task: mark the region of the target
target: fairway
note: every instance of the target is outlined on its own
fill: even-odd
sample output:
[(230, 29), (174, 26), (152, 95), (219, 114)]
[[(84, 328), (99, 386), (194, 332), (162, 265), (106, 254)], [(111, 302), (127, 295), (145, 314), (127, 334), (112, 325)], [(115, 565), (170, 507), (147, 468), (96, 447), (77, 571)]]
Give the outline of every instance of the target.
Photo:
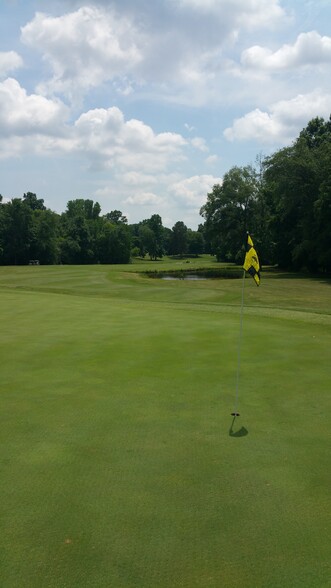
[[(148, 278), (141, 270), (186, 267), (185, 262), (165, 260), (157, 263), (141, 262), (126, 266), (70, 266), (0, 267), (1, 366), (0, 389), (1, 474), (0, 479), (1, 529), (0, 588), (326, 588), (331, 585), (330, 486), (331, 280), (265, 272), (259, 289), (250, 278), (246, 280), (238, 409), (241, 415), (233, 424), (230, 414), (234, 408), (242, 281), (233, 279), (196, 281), (166, 281)], [(190, 261), (193, 267), (220, 266), (207, 257)]]

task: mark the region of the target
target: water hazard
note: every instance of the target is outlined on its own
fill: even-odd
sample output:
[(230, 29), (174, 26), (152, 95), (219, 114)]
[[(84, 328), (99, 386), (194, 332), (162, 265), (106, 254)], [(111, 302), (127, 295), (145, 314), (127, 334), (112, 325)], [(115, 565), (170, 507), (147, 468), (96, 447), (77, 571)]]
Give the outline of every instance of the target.
[(189, 280), (193, 281), (206, 280), (209, 278), (207, 276), (200, 274), (187, 274), (182, 276), (178, 276), (167, 274), (163, 274), (159, 279), (171, 281), (172, 280)]
[(242, 272), (236, 267), (229, 268), (221, 268), (198, 270), (194, 271), (190, 270), (186, 270), (160, 271), (158, 270), (145, 272), (148, 277), (161, 280), (172, 281), (184, 280), (189, 281), (199, 281), (213, 279), (237, 279), (242, 276)]

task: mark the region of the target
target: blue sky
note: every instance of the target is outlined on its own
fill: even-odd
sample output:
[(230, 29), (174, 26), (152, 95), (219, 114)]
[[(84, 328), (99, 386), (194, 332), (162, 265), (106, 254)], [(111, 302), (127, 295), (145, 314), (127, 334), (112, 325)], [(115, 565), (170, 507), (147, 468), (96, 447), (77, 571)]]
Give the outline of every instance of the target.
[(100, 203), (103, 213), (119, 208), (133, 224), (158, 213), (169, 228), (180, 219), (194, 230), (201, 221), (199, 210), (210, 190), (232, 166), (254, 164), (258, 155), (267, 155), (290, 143), (311, 118), (318, 116), (329, 118), (331, 110), (331, 4), (329, 0), (297, 1), (267, 0), (87, 0), (0, 0), (0, 192), (6, 200), (29, 191), (35, 192), (52, 211), (63, 212), (69, 199), (90, 198)]

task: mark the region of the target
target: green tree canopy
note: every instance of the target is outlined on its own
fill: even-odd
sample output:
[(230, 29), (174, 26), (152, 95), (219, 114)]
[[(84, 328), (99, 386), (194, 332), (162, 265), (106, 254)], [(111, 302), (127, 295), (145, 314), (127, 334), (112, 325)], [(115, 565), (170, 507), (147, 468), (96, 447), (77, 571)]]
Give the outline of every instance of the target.
[(331, 229), (330, 215), (331, 153), (331, 142), (330, 121), (325, 122), (322, 118), (316, 118), (308, 123), (292, 146), (279, 150), (264, 161), (266, 196), (272, 215), (271, 225), (276, 254), (276, 261), (282, 267), (290, 269), (307, 269), (311, 271), (324, 270), (331, 270), (331, 245), (329, 237)]
[(211, 245), (211, 251), (216, 255), (218, 260), (227, 261), (239, 261), (242, 257), (246, 230), (254, 232), (256, 221), (255, 215), (259, 184), (256, 171), (250, 166), (245, 167), (234, 167), (224, 176), (222, 185), (218, 184), (214, 185), (212, 192), (207, 195), (207, 202), (201, 209), (200, 213), (205, 220), (205, 229), (207, 238)]
[(172, 235), (170, 244), (171, 252), (172, 254), (177, 255), (183, 256), (187, 252), (188, 246), (188, 230), (186, 226), (183, 221), (177, 221), (172, 228)]
[(141, 250), (148, 253), (151, 259), (155, 260), (162, 257), (164, 252), (164, 232), (163, 228), (162, 219), (159, 214), (153, 214), (150, 218), (145, 220), (141, 222), (139, 230), (139, 236), (141, 244)]
[(38, 199), (36, 194), (31, 192), (24, 193), (23, 200), (32, 210), (46, 210), (46, 208), (44, 205), (44, 200), (42, 199)]
[(105, 217), (108, 221), (109, 220), (115, 224), (127, 224), (128, 222), (127, 217), (123, 215), (121, 211), (117, 210), (113, 210), (106, 214)]

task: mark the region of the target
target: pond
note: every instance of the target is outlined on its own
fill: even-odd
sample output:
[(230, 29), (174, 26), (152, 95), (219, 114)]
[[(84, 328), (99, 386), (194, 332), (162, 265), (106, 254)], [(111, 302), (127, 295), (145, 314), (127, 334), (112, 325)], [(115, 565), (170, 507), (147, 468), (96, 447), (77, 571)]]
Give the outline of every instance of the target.
[(192, 280), (190, 281), (197, 280), (207, 280), (208, 278), (207, 276), (200, 274), (186, 274), (182, 276), (177, 276), (168, 274), (163, 274), (160, 278), (160, 279), (165, 280)]
[(195, 271), (189, 270), (175, 270), (161, 271), (157, 270), (144, 272), (149, 278), (160, 279), (168, 281), (179, 280), (194, 281), (198, 281), (212, 279), (237, 279), (242, 277), (242, 271), (235, 267), (225, 268), (216, 268), (196, 270)]

